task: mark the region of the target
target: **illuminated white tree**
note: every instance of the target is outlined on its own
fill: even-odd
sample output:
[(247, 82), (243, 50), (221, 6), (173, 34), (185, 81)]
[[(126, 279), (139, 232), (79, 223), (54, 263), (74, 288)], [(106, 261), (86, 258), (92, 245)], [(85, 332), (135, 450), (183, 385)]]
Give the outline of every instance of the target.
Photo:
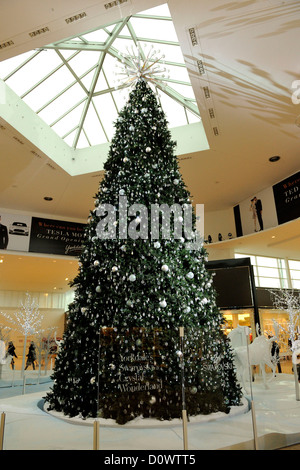
[(25, 367), (25, 363), (26, 343), (28, 335), (36, 334), (40, 331), (41, 324), (43, 317), (39, 311), (39, 306), (36, 299), (32, 299), (30, 295), (27, 292), (25, 302), (21, 304), (20, 309), (12, 315), (5, 313), (1, 313), (14, 327), (19, 332), (24, 335), (23, 357), (22, 360), (22, 375)]
[(278, 327), (284, 331), (289, 334), (290, 346), (292, 354), (292, 359), (295, 382), (296, 395), (296, 399), (300, 401), (300, 395), (298, 377), (297, 369), (299, 362), (300, 362), (298, 358), (300, 354), (300, 341), (298, 337), (299, 333), (300, 309), (300, 294), (296, 295), (293, 291), (285, 290), (280, 290), (276, 291), (270, 290), (271, 295), (273, 299), (273, 304), (275, 308), (286, 312), (289, 317), (287, 331), (280, 325), (278, 323)]
[(45, 363), (44, 368), (44, 374), (46, 375), (48, 367), (49, 356), (51, 347), (51, 345), (54, 341), (53, 335), (55, 338), (56, 334), (57, 327), (50, 327), (44, 330), (40, 330), (37, 335), (35, 335), (36, 340), (35, 343), (37, 354), (39, 366), (39, 370), (38, 381), (41, 373), (41, 368), (42, 358), (44, 354)]
[(11, 330), (12, 329), (8, 327), (1, 324), (0, 325), (0, 340), (6, 342), (4, 343), (8, 342), (9, 337)]
[[(287, 327), (292, 351), (297, 346), (296, 342), (298, 338), (298, 331), (300, 315), (300, 295), (295, 295), (293, 291), (285, 290), (270, 290), (271, 295), (273, 300), (273, 304), (276, 309), (284, 311), (287, 313), (289, 318)], [(283, 326), (277, 325), (282, 329), (284, 330)]]

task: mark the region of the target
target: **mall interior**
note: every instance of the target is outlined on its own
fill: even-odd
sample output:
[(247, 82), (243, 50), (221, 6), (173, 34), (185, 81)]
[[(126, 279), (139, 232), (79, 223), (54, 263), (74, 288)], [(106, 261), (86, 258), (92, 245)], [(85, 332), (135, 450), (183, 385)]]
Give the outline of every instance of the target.
[[(231, 415), (189, 421), (187, 427), (188, 445), (182, 433), (182, 423), (137, 423), (123, 428), (100, 421), (100, 450), (187, 449), (191, 450), (224, 449), (293, 449), (300, 445), (300, 411), (298, 383), (292, 361), (290, 342), (291, 310), (275, 303), (273, 293), (287, 293), (297, 298), (300, 292), (300, 163), (299, 150), (300, 124), (300, 76), (298, 50), (300, 6), (297, 0), (278, 1), (172, 0), (118, 0), (110, 2), (103, 0), (43, 0), (14, 1), (1, 3), (0, 29), (0, 227), (7, 226), (8, 242), (0, 241), (0, 339), (6, 347), (11, 340), (16, 349), (14, 369), (3, 361), (0, 367), (0, 411), (2, 415), (0, 449), (54, 450), (93, 449), (94, 425), (49, 414), (41, 406), (42, 397), (51, 385), (51, 373), (68, 318), (68, 306), (75, 295), (69, 283), (77, 275), (81, 238), (104, 173), (104, 167), (114, 130), (113, 123), (128, 96), (128, 86), (123, 86), (118, 67), (127, 54), (133, 54), (133, 48), (142, 48), (167, 70), (151, 83), (168, 119), (171, 133), (177, 143), (176, 152), (182, 176), (191, 195), (195, 210), (201, 212), (200, 227), (208, 255), (207, 269), (214, 272), (219, 307), (223, 313), (225, 334), (239, 327), (248, 327), (249, 342), (259, 335), (276, 336), (280, 351), (276, 375), (265, 384), (258, 366), (255, 370), (255, 379), (245, 395), (246, 408)], [(23, 306), (33, 310), (33, 302), (38, 305), (40, 328), (51, 347), (34, 370), (20, 371), (30, 343), (44, 340), (21, 327)], [(298, 334), (300, 309), (300, 300), (294, 326)], [(261, 201), (262, 212), (254, 206)], [(24, 432), (30, 426), (31, 437)]]

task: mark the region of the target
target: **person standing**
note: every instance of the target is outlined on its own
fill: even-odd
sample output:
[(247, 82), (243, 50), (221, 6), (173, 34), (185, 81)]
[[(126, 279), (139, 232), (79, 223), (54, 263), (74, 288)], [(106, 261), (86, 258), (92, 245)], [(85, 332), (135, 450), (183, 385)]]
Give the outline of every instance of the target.
[(34, 371), (35, 369), (36, 354), (35, 347), (33, 341), (32, 341), (29, 347), (29, 348), (27, 356), (27, 360), (25, 370), (27, 369), (29, 365), (32, 365)]
[(257, 227), (256, 223), (257, 219), (256, 207), (255, 202), (253, 197), (251, 200), (250, 209), (249, 209), (252, 213), (252, 217), (254, 224), (254, 229), (255, 233), (257, 231)]
[(1, 214), (0, 216), (0, 249), (6, 249), (8, 244), (8, 231), (6, 226), (1, 223)]
[(11, 341), (8, 343), (7, 356), (11, 356), (11, 366), (14, 371), (14, 366), (15, 362), (14, 361), (14, 357), (17, 358), (17, 356), (15, 352), (15, 347), (12, 341)]
[(263, 226), (262, 211), (262, 203), (260, 199), (257, 199), (257, 197), (254, 197), (255, 206), (256, 210), (257, 218), (259, 223), (260, 229), (260, 231), (263, 230)]

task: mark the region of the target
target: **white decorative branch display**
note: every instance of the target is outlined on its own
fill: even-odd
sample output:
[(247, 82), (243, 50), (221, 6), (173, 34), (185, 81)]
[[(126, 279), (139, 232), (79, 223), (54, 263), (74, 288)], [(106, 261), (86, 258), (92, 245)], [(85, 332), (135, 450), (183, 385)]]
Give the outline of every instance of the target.
[(300, 354), (300, 341), (298, 338), (299, 332), (300, 310), (300, 294), (296, 295), (293, 291), (285, 290), (270, 290), (271, 295), (273, 299), (273, 304), (276, 309), (286, 312), (288, 315), (288, 331), (277, 323), (277, 327), (289, 335), (290, 348), (292, 353), (292, 360), (294, 376), (295, 380), (296, 398), (298, 401), (300, 400), (299, 385), (297, 369), (298, 364), (300, 364), (300, 360), (297, 358)]
[(22, 376), (25, 368), (26, 344), (28, 335), (32, 335), (37, 334), (40, 330), (43, 317), (39, 311), (39, 306), (36, 299), (32, 299), (30, 295), (27, 292), (25, 302), (21, 304), (20, 309), (12, 315), (5, 313), (1, 314), (13, 325), (14, 329), (24, 335), (23, 357), (22, 360)]

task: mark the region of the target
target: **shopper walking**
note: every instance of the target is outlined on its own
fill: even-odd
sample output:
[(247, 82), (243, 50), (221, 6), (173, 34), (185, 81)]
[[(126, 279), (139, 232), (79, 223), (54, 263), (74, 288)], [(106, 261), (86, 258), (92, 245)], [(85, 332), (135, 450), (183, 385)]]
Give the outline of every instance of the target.
[(25, 370), (31, 365), (32, 365), (34, 371), (35, 369), (36, 353), (34, 344), (32, 341), (29, 347), (28, 353), (26, 357), (27, 357), (27, 360)]
[(12, 341), (9, 341), (8, 346), (7, 352), (7, 356), (11, 356), (12, 357), (11, 362), (11, 366), (14, 371), (15, 366), (14, 368), (15, 363), (14, 361), (14, 357), (17, 358), (17, 356), (15, 352), (15, 347)]

